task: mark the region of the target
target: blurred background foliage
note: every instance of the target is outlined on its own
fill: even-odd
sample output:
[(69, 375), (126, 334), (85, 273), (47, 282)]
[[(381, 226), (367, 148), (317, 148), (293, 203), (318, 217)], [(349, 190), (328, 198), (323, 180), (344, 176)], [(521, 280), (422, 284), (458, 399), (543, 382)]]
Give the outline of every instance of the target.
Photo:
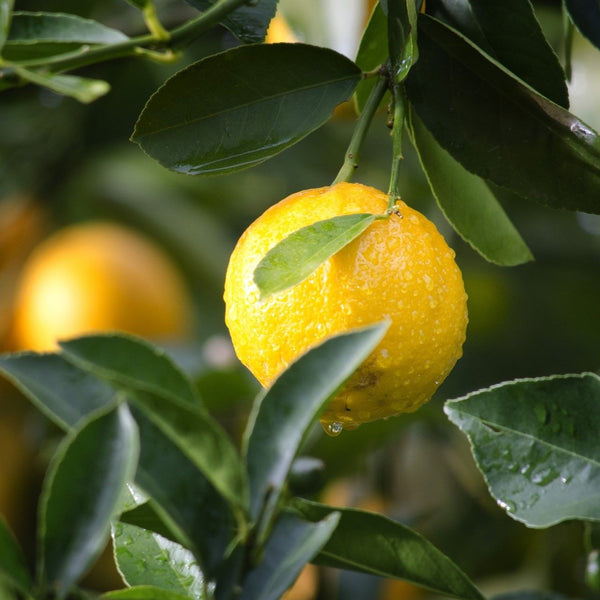
[[(306, 452), (324, 461), (324, 476), (317, 493), (324, 502), (373, 509), (410, 523), (454, 559), (488, 594), (524, 588), (553, 589), (571, 597), (594, 597), (584, 584), (585, 554), (581, 525), (565, 524), (543, 531), (529, 530), (508, 518), (491, 500), (461, 436), (445, 419), (440, 402), (507, 379), (599, 369), (600, 309), (600, 217), (550, 209), (501, 193), (504, 206), (535, 255), (534, 263), (508, 269), (489, 265), (456, 236), (437, 208), (413, 152), (406, 143), (402, 180), (404, 201), (431, 217), (456, 251), (469, 295), (470, 324), (463, 357), (432, 402), (416, 414), (367, 425), (333, 440), (316, 428)], [(194, 377), (206, 401), (234, 436), (238, 436), (258, 386), (234, 358), (223, 321), (222, 288), (228, 256), (239, 235), (265, 208), (294, 191), (330, 184), (339, 169), (355, 121), (351, 106), (341, 106), (327, 125), (275, 159), (253, 169), (224, 177), (196, 178), (166, 172), (128, 141), (138, 115), (152, 92), (173, 72), (205, 55), (238, 43), (225, 29), (217, 28), (189, 48), (178, 64), (164, 65), (123, 59), (86, 68), (83, 74), (109, 80), (112, 92), (88, 106), (34, 87), (7, 90), (0, 98), (0, 341), (3, 351), (28, 349), (14, 342), (14, 313), (23, 274), (32, 253), (50, 234), (71, 224), (106, 220), (122, 224), (151, 240), (171, 261), (188, 286), (193, 313), (185, 332), (169, 340), (168, 349)], [(0, 509), (27, 549), (32, 549), (37, 491), (53, 436), (49, 427), (6, 382), (0, 380)], [(280, 0), (280, 10), (295, 38), (336, 48), (352, 57), (372, 1)], [(386, 582), (370, 576), (313, 569), (288, 597), (298, 600), (314, 598), (418, 598), (428, 594), (401, 582)], [(570, 88), (571, 110), (598, 130), (600, 126), (600, 54), (576, 34)], [(16, 0), (15, 9), (61, 11), (91, 17), (132, 35), (144, 31), (138, 12), (121, 0)], [(384, 112), (377, 117), (367, 139), (355, 180), (387, 190), (392, 147)], [(549, 40), (562, 57), (562, 22), (559, 2), (533, 2)], [(120, 585), (108, 553), (87, 580), (91, 588), (106, 589)], [(165, 0), (158, 3), (160, 18), (168, 28), (196, 12), (184, 2)], [(152, 264), (138, 266), (152, 273)], [(91, 293), (102, 299), (102, 288)]]

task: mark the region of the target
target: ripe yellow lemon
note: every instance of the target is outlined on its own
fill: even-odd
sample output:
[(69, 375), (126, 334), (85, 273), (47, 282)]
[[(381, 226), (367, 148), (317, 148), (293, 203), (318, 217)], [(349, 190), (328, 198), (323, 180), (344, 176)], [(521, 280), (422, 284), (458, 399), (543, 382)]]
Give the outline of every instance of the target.
[(187, 338), (191, 327), (191, 301), (183, 279), (173, 262), (154, 242), (134, 230), (114, 223), (94, 221), (65, 228), (52, 235), (36, 248), (24, 266), (17, 293), (16, 312), (13, 325), (12, 342), (14, 349), (43, 351), (55, 349), (57, 340), (97, 331), (118, 330), (158, 340), (172, 341)]
[(375, 221), (366, 231), (319, 267), (306, 279), (292, 288), (277, 293), (261, 301), (252, 275), (257, 264), (274, 245), (301, 227), (340, 215), (359, 213), (385, 214), (388, 201), (387, 195), (371, 187), (359, 184), (341, 183), (334, 186), (301, 191), (272, 206), (249, 227), (239, 240), (230, 258), (225, 285), (226, 320), (237, 355), (263, 385), (268, 386), (297, 357), (329, 336), (387, 319), (392, 322), (384, 338), (326, 409), (320, 421), (331, 434), (354, 428), (359, 424), (415, 410), (430, 398), (461, 356), (467, 323), (467, 299), (460, 270), (454, 261), (454, 253), (431, 221), (399, 200), (388, 219)]

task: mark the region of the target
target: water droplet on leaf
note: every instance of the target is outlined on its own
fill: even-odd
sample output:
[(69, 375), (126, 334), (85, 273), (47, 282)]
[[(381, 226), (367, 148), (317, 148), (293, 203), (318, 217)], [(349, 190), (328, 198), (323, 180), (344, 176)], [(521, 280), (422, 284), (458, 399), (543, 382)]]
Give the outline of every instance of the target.
[(330, 436), (335, 437), (341, 434), (342, 430), (343, 430), (343, 426), (341, 423), (337, 422), (333, 422), (329, 424), (328, 424), (325, 430)]

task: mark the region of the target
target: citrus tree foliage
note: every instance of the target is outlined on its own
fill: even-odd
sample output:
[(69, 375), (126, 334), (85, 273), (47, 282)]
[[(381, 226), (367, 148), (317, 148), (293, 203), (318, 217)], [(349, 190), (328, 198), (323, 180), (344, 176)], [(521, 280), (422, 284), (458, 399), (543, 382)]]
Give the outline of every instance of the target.
[[(173, 74), (151, 95), (132, 128), (131, 140), (163, 167), (180, 173), (204, 175), (248, 169), (280, 153), (326, 123), (338, 104), (354, 97), (358, 118), (336, 181), (349, 180), (358, 162), (362, 144), (378, 106), (389, 100), (393, 142), (389, 197), (397, 196), (403, 142), (413, 144), (433, 194), (452, 227), (487, 260), (506, 267), (532, 260), (531, 253), (495, 194), (503, 187), (522, 199), (557, 208), (600, 214), (600, 137), (570, 110), (564, 68), (545, 38), (529, 1), (441, 0), (381, 0), (374, 9), (354, 61), (330, 49), (302, 44), (261, 44), (276, 9), (277, 0), (188, 0), (196, 15), (168, 30), (158, 19), (152, 0), (128, 0), (149, 30), (136, 37), (76, 14), (14, 11), (12, 0), (0, 0), (0, 90), (32, 84), (89, 104), (110, 91), (110, 82), (79, 75), (80, 68), (114, 59), (177, 62), (181, 50), (220, 24), (239, 41), (229, 50), (207, 56)], [(64, 598), (76, 592), (78, 583), (112, 534), (117, 564), (128, 589), (107, 593), (106, 598), (278, 599), (288, 589), (307, 562), (403, 579), (448, 597), (481, 600), (481, 592), (452, 560), (410, 527), (370, 512), (335, 508), (295, 497), (290, 484), (302, 446), (324, 406), (376, 345), (386, 328), (385, 322), (329, 339), (291, 365), (270, 388), (257, 396), (240, 451), (206, 407), (186, 375), (162, 352), (140, 339), (114, 335), (90, 336), (65, 342), (57, 353), (5, 355), (0, 358), (0, 371), (65, 434), (50, 463), (39, 502), (37, 566), (32, 574), (7, 524), (0, 520), (0, 578), (15, 597)], [(445, 414), (466, 436), (491, 494), (510, 516), (530, 527), (548, 527), (565, 520), (598, 521), (600, 382), (595, 373), (508, 382), (446, 403)], [(272, 251), (255, 274), (263, 296), (293, 285), (382, 216), (354, 215), (305, 227)], [(566, 17), (595, 45), (600, 47), (600, 12), (596, 3), (564, 0)]]

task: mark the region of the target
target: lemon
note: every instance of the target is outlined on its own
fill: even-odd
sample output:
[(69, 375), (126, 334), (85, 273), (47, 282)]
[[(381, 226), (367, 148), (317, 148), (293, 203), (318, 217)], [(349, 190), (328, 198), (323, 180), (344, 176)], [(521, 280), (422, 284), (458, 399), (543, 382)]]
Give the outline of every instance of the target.
[(384, 338), (326, 408), (321, 418), (324, 428), (331, 433), (354, 428), (363, 423), (416, 410), (430, 398), (461, 356), (468, 318), (466, 293), (454, 253), (431, 221), (399, 200), (389, 218), (375, 221), (367, 230), (320, 266), (306, 279), (292, 288), (279, 292), (261, 301), (253, 277), (254, 268), (273, 246), (299, 228), (340, 215), (359, 213), (383, 214), (386, 210), (389, 198), (382, 192), (362, 184), (340, 183), (333, 186), (301, 191), (270, 207), (243, 233), (230, 258), (225, 285), (226, 322), (238, 357), (264, 386), (269, 386), (288, 365), (309, 349), (330, 336), (387, 319), (392, 322)]
[(18, 286), (16, 308), (12, 332), (12, 345), (18, 350), (46, 351), (55, 349), (57, 340), (93, 332), (112, 330), (124, 331), (157, 340), (174, 341), (188, 337), (191, 326), (191, 299), (177, 267), (164, 251), (152, 241), (134, 230), (115, 223), (94, 221), (65, 228), (52, 235), (36, 248), (24, 266)]

